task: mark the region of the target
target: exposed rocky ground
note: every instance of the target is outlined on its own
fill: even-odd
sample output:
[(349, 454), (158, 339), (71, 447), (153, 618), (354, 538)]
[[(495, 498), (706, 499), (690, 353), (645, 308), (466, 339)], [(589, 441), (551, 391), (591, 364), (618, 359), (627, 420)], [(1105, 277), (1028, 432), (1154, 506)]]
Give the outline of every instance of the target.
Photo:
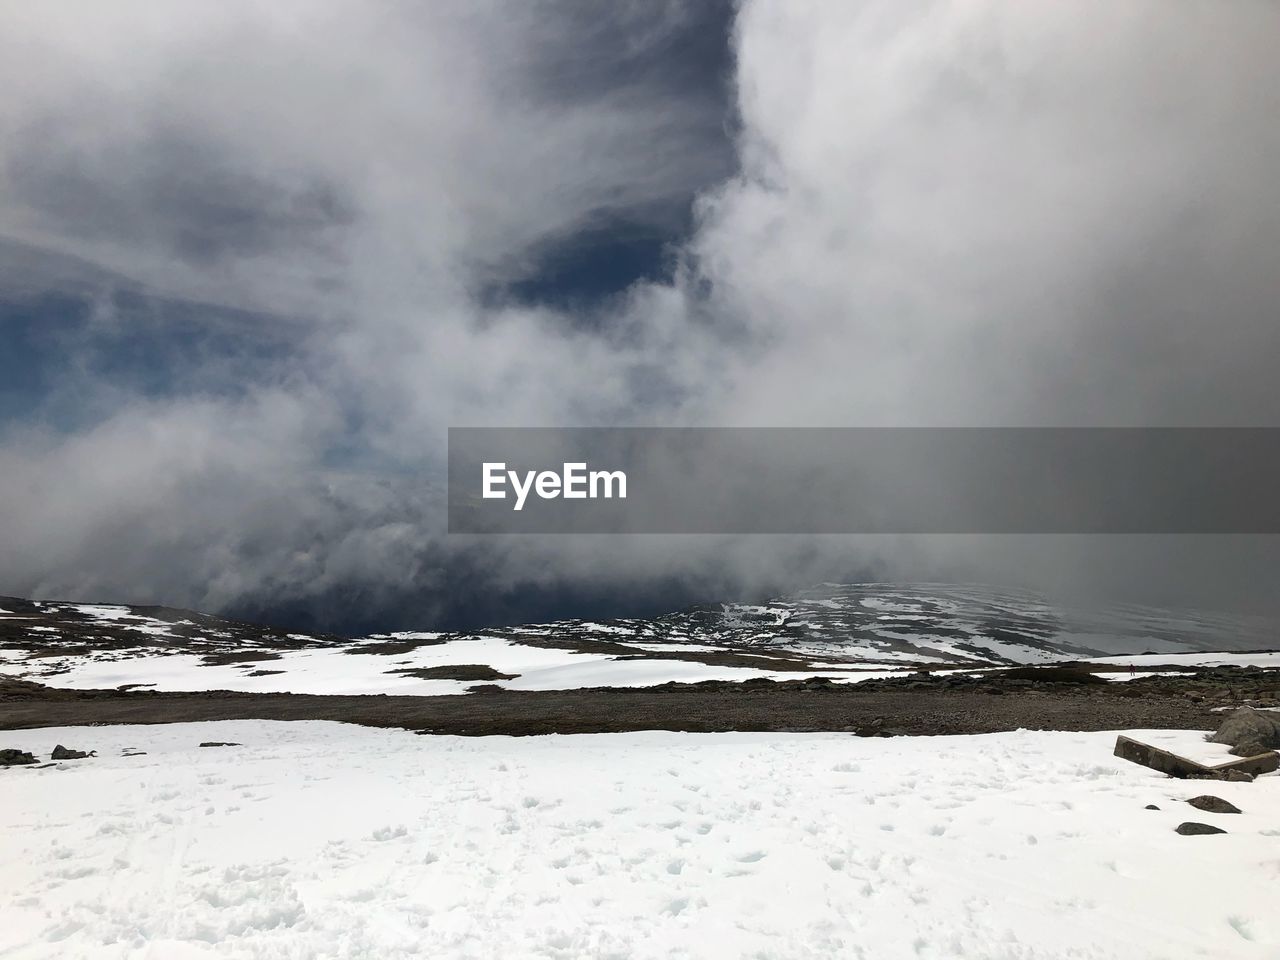
[(1188, 675), (1154, 675), (1116, 684), (1098, 680), (1085, 669), (1055, 668), (1041, 670), (1026, 668), (975, 675), (917, 675), (847, 684), (816, 678), (788, 681), (677, 683), (637, 688), (594, 688), (554, 691), (512, 691), (479, 683), (471, 696), (321, 696), (210, 691), (194, 693), (106, 690), (62, 690), (24, 681), (0, 681), (0, 729), (111, 723), (148, 723), (228, 719), (329, 719), (380, 727), (397, 727), (428, 733), (475, 735), (513, 735), (651, 730), (702, 731), (847, 731), (869, 736), (986, 733), (1024, 728), (1081, 731), (1146, 728), (1213, 729), (1219, 725), (1221, 708), (1247, 704), (1265, 707), (1280, 705), (1280, 670), (1245, 667), (1203, 669)]

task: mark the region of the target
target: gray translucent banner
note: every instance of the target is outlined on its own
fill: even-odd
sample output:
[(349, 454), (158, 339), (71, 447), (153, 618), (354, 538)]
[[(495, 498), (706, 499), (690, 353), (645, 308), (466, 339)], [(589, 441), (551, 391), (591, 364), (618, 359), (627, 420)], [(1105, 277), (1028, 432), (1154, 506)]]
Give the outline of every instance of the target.
[(449, 432), (449, 531), (469, 534), (568, 533), (1280, 533), (1280, 428), (452, 428)]

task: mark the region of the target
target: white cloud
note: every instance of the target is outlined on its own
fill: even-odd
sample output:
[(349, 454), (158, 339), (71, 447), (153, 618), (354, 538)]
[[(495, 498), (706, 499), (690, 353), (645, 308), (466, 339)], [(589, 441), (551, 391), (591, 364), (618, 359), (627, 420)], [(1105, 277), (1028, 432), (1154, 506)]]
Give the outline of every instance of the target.
[[(1280, 166), (1279, 67), (1267, 44), (1280, 32), (1280, 6), (1200, 0), (1037, 5), (996, 2), (746, 0), (735, 27), (741, 171), (703, 193), (698, 226), (675, 284), (643, 284), (591, 317), (488, 302), (481, 292), (535, 262), (543, 248), (612, 212), (661, 219), (725, 167), (715, 97), (673, 94), (656, 75), (633, 81), (607, 58), (658, 49), (696, 16), (697, 4), (619, 4), (606, 20), (586, 22), (561, 4), (137, 3), (10, 4), (0, 16), (0, 109), (0, 218), (8, 235), (120, 271), (164, 292), (247, 307), (304, 325), (296, 357), (234, 401), (204, 393), (162, 404), (89, 383), (61, 383), (60, 393), (109, 398), (101, 423), (74, 434), (0, 440), (0, 496), (7, 533), (0, 582), (13, 591), (223, 605), (272, 597), (299, 602), (333, 591), (442, 592), (451, 550), (501, 583), (571, 581), (631, 585), (667, 576), (724, 587), (821, 576), (835, 564), (939, 576), (939, 565), (1018, 576), (1028, 558), (1001, 548), (924, 547), (897, 541), (524, 543), (444, 548), (433, 486), (448, 424), (1272, 423), (1280, 416), (1274, 373), (1280, 218), (1272, 176)], [(1049, 580), (1093, 563), (1070, 550), (1063, 566), (1045, 560), (1037, 575)], [(355, 425), (361, 450), (354, 464), (332, 462)]]
[(1274, 97), (1280, 71), (1266, 40), (1280, 31), (1280, 6), (1260, 3), (1159, 2), (1031, 4), (918, 0), (846, 4), (752, 0), (737, 23), (745, 172), (707, 203), (707, 221), (695, 244), (725, 300), (769, 344), (732, 399), (745, 422), (1000, 423), (1143, 424), (1277, 421), (1280, 405), (1264, 355), (1275, 356), (1280, 331), (1269, 318), (1280, 281), (1266, 263), (1280, 240), (1280, 210), (1270, 172), (1280, 163), (1280, 132)]

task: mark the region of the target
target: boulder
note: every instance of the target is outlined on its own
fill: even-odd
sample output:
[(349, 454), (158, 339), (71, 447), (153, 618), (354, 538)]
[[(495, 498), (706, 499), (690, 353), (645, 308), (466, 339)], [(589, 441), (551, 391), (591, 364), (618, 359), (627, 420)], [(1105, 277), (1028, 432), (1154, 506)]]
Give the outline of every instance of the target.
[(95, 755), (95, 752), (86, 752), (67, 748), (60, 744), (56, 745), (51, 754), (51, 759), (55, 761), (87, 758)]
[(1221, 828), (1203, 823), (1195, 822), (1185, 822), (1176, 827), (1176, 832), (1181, 835), (1187, 836), (1200, 835), (1223, 834), (1227, 832)]
[(1242, 813), (1240, 809), (1224, 799), (1210, 795), (1202, 795), (1187, 800), (1188, 804), (1201, 811), (1223, 814), (1237, 814)]
[(15, 749), (0, 749), (0, 766), (24, 765), (36, 763), (36, 759), (31, 753), (22, 751)]
[(1259, 711), (1248, 707), (1242, 707), (1229, 714), (1209, 740), (1214, 743), (1229, 744), (1231, 748), (1230, 753), (1237, 756), (1250, 757), (1272, 750), (1280, 750), (1280, 713)]

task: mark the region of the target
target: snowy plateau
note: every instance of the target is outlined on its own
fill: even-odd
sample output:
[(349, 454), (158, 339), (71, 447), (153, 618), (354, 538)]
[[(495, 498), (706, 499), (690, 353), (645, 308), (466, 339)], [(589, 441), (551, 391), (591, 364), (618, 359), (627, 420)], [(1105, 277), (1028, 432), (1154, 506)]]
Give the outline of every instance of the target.
[[(468, 958), (986, 958), (1008, 960), (1043, 958), (1273, 958), (1280, 955), (1280, 778), (1211, 786), (1242, 809), (1227, 835), (1183, 838), (1172, 829), (1182, 820), (1211, 818), (1184, 803), (1207, 785), (1170, 779), (1109, 756), (1113, 735), (1046, 732), (872, 740), (836, 735), (638, 733), (524, 738), (431, 737), (324, 722), (230, 722), (32, 730), (24, 738), (40, 754), (64, 742), (97, 749), (97, 758), (3, 777), (5, 830), (0, 835), (0, 957), (33, 958)], [(1192, 731), (1138, 731), (1135, 735), (1186, 753), (1214, 751)], [(199, 748), (208, 740), (236, 743), (237, 747)]]

